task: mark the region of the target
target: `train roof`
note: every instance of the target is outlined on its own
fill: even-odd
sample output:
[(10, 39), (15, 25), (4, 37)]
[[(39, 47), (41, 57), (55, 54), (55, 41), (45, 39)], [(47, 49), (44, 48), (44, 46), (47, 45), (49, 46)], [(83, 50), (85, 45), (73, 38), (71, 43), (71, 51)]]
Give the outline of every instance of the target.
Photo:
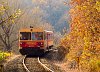
[(35, 32), (45, 32), (43, 31), (53, 33), (53, 31), (43, 30), (45, 29), (39, 28), (25, 28), (18, 30), (21, 32), (32, 32), (30, 31)]
[(46, 32), (54, 33), (53, 32), (53, 31), (43, 30)]

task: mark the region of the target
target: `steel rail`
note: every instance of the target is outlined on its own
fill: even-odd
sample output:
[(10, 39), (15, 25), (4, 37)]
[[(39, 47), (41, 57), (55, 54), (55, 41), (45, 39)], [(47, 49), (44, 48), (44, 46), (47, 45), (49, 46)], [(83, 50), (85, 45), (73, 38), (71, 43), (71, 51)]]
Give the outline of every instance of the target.
[(46, 66), (41, 62), (39, 56), (38, 58), (38, 63), (42, 65), (40, 66), (42, 66), (46, 69), (51, 72), (55, 72)]
[(25, 55), (24, 59), (23, 57), (23, 62), (22, 63), (24, 67), (27, 72), (30, 72), (26, 65), (25, 66), (25, 61), (27, 57), (27, 55)]
[[(46, 66), (41, 62), (39, 57), (36, 59), (38, 59), (38, 63), (42, 66), (44, 67), (42, 68), (44, 68), (51, 72), (55, 72)], [(23, 62), (22, 63), (24, 67), (27, 72), (31, 72), (30, 71), (27, 67), (25, 63), (25, 61), (27, 57), (27, 55), (25, 55), (24, 59), (23, 57)]]

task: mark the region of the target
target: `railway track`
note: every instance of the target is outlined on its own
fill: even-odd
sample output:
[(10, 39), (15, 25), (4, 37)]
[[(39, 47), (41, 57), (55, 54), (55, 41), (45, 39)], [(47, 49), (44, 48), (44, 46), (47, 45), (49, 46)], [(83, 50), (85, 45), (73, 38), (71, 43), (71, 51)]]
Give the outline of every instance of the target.
[[(35, 61), (38, 61), (34, 63), (37, 63), (38, 65), (37, 64), (38, 67), (37, 68), (40, 68), (41, 70), (41, 72), (55, 72), (49, 68), (44, 64), (41, 62), (39, 57), (35, 58)], [(25, 56), (23, 59), (23, 65), (24, 69), (28, 72), (35, 72), (37, 71), (33, 71), (30, 69), (29, 68), (28, 66), (30, 65), (27, 63), (26, 64), (26, 60), (30, 59), (27, 57), (29, 56)], [(34, 65), (35, 69), (36, 67), (37, 66), (36, 65), (32, 63), (30, 64)], [(34, 59), (34, 58), (30, 58), (33, 59)], [(44, 70), (43, 71), (43, 69), (44, 69)]]
[(30, 72), (30, 71), (27, 67), (25, 63), (25, 61), (27, 57), (26, 55), (23, 59), (23, 63), (22, 61), (24, 69), (28, 72)]

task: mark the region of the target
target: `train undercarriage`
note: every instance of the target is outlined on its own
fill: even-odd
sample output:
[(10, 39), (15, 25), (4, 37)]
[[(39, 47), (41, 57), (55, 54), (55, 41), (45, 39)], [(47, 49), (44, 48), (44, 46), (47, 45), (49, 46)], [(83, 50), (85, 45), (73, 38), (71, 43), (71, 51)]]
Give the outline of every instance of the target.
[(44, 49), (36, 48), (23, 48), (19, 50), (22, 55), (41, 55), (46, 51)]
[(54, 46), (51, 46), (45, 49), (42, 49), (38, 47), (36, 48), (22, 48), (18, 51), (23, 55), (40, 55), (40, 56), (44, 54), (45, 52), (49, 52), (52, 48)]

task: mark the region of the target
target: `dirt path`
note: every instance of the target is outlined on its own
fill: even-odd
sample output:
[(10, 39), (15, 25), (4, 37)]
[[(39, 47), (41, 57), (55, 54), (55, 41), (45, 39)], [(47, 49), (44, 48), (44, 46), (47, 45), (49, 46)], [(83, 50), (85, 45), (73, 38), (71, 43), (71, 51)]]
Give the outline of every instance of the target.
[(60, 68), (67, 72), (81, 72), (77, 69), (71, 69), (69, 68), (67, 63), (56, 63), (55, 65), (59, 66)]
[(22, 55), (13, 55), (9, 57), (4, 64), (5, 67), (6, 65), (6, 64), (10, 62), (11, 61), (12, 61), (17, 58), (21, 56)]

